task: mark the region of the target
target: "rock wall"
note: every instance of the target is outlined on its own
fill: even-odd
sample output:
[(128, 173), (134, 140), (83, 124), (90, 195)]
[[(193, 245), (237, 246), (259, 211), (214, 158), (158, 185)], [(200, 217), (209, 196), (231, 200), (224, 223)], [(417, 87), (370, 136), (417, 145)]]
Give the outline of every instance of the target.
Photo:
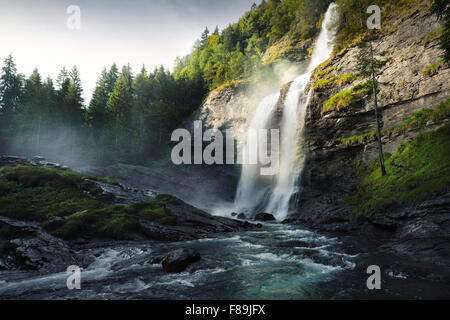
[[(347, 110), (323, 112), (323, 103), (335, 94), (351, 88), (368, 79), (357, 79), (351, 83), (340, 85), (336, 83), (314, 94), (307, 113), (305, 131), (307, 159), (301, 182), (303, 189), (298, 215), (305, 221), (316, 224), (324, 219), (342, 219), (343, 214), (350, 213), (353, 209), (343, 200), (347, 195), (351, 195), (360, 180), (354, 173), (356, 168), (362, 164), (367, 165), (379, 156), (375, 138), (371, 136), (349, 144), (341, 143), (339, 139), (363, 135), (376, 130), (373, 98), (366, 96), (360, 104)], [(408, 19), (409, 23), (396, 22), (400, 27), (384, 35), (373, 43), (374, 52), (378, 58), (387, 61), (378, 78), (380, 91), (378, 95), (381, 112), (383, 130), (390, 130), (401, 124), (412, 114), (424, 108), (434, 109), (443, 101), (450, 97), (450, 67), (442, 63), (430, 71), (426, 68), (439, 62), (441, 54), (438, 41), (429, 35), (440, 26), (436, 17), (425, 11), (416, 10)], [(353, 46), (336, 55), (318, 71), (333, 76), (348, 74), (355, 74), (357, 47)], [(394, 153), (400, 144), (420, 134), (419, 130), (409, 130), (408, 132), (382, 136), (384, 152)], [(433, 130), (449, 122), (428, 123), (426, 130)]]

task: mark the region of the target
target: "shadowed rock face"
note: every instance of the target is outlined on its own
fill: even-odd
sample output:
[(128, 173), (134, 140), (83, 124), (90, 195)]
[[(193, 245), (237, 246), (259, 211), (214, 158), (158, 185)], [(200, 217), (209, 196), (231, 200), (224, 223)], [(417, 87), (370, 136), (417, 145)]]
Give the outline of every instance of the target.
[(105, 167), (97, 167), (81, 168), (80, 171), (91, 174), (104, 177), (109, 177), (132, 189), (147, 190), (152, 193), (169, 194), (181, 199), (189, 204), (207, 211), (224, 203), (233, 203), (240, 173), (238, 166), (228, 165), (200, 166), (196, 165), (184, 165), (178, 166), (174, 165), (169, 161), (159, 167), (149, 167), (121, 164)]
[(64, 270), (64, 266), (84, 264), (82, 256), (74, 252), (66, 242), (53, 236), (42, 230), (40, 224), (31, 222), (24, 222), (2, 217), (0, 217), (0, 270), (34, 270), (42, 273), (59, 272)]
[(308, 225), (314, 229), (324, 232), (338, 233), (342, 235), (359, 235), (379, 241), (383, 243), (383, 249), (398, 254), (409, 255), (443, 265), (450, 266), (450, 194), (445, 194), (430, 201), (426, 201), (417, 206), (401, 208), (390, 212), (374, 212), (357, 220), (352, 220), (338, 211), (346, 209), (342, 206), (336, 206), (335, 210), (325, 209), (319, 218), (307, 215), (298, 215), (285, 221), (285, 223)]
[(254, 218), (255, 221), (275, 221), (275, 217), (271, 214), (265, 213), (258, 213), (260, 214), (256, 214)]

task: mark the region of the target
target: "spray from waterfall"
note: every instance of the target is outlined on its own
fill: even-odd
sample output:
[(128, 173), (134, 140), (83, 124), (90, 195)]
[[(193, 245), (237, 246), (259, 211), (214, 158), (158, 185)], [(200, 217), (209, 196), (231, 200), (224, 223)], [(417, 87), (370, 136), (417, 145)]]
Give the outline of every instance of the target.
[[(336, 4), (332, 3), (326, 12), (320, 33), (315, 46), (308, 68), (292, 82), (284, 102), (283, 116), (280, 125), (281, 139), (279, 172), (272, 181), (268, 182), (260, 177), (257, 168), (250, 166), (244, 166), (242, 172), (235, 202), (236, 211), (251, 213), (257, 213), (256, 211), (271, 213), (279, 220), (285, 218), (295, 207), (291, 200), (299, 191), (298, 179), (304, 166), (304, 154), (300, 140), (304, 127), (306, 110), (309, 102), (310, 93), (304, 93), (313, 71), (317, 66), (329, 58), (333, 49), (333, 39), (335, 35), (335, 23), (337, 16)], [(267, 128), (274, 113), (279, 95), (272, 94), (264, 98), (254, 113), (250, 128), (257, 129)]]

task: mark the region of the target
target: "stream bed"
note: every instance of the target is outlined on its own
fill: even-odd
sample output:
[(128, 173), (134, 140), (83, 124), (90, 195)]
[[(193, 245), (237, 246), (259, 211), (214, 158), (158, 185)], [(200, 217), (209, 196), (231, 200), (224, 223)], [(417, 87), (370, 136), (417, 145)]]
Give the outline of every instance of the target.
[[(47, 275), (21, 271), (0, 271), (0, 299), (195, 299), (359, 299), (372, 299), (445, 298), (450, 296), (450, 284), (447, 271), (438, 267), (426, 265), (387, 253), (373, 253), (373, 244), (355, 239), (339, 239), (322, 235), (293, 226), (278, 224), (265, 224), (261, 230), (234, 233), (220, 237), (173, 243), (148, 241), (144, 242), (123, 242), (82, 249), (82, 254), (93, 258), (93, 262), (81, 272), (81, 290), (68, 290), (66, 283), (68, 275), (64, 272)], [(184, 273), (168, 274), (163, 271), (158, 260), (170, 251), (180, 248), (193, 248), (202, 255), (201, 261), (191, 265)], [(366, 281), (369, 275), (365, 273), (368, 266), (377, 262), (382, 269), (382, 290), (367, 290)]]

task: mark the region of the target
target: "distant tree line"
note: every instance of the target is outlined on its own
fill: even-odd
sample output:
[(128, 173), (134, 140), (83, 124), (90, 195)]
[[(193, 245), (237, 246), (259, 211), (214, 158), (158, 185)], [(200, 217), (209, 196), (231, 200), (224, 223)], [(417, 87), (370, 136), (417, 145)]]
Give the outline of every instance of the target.
[[(0, 71), (0, 153), (31, 154), (56, 154), (70, 160), (77, 154), (101, 162), (115, 162), (119, 161), (141, 163), (148, 159), (160, 157), (168, 146), (171, 132), (182, 124), (197, 110), (208, 91), (228, 82), (247, 77), (262, 67), (262, 58), (268, 47), (280, 41), (300, 41), (312, 38), (319, 32), (321, 18), (332, 0), (263, 0), (259, 5), (255, 5), (237, 22), (220, 31), (217, 27), (212, 33), (206, 28), (188, 56), (176, 60), (173, 73), (160, 67), (148, 72), (144, 66), (136, 76), (128, 65), (120, 70), (115, 64), (101, 72), (90, 103), (83, 101), (83, 91), (79, 73), (76, 66), (69, 71), (63, 68), (55, 81), (51, 78), (43, 79), (36, 69), (28, 78), (18, 73), (12, 55), (5, 59)], [(339, 9), (340, 19), (339, 33), (336, 40), (336, 51), (341, 49), (366, 33), (363, 9), (373, 3), (369, 0), (336, 0)], [(449, 54), (449, 6), (447, 0), (429, 0), (433, 2), (432, 10), (445, 25), (441, 40), (441, 47), (448, 62)], [(422, 0), (405, 0), (394, 2), (387, 0), (377, 0), (383, 11), (383, 20), (393, 16), (411, 4), (417, 4)]]
[(170, 133), (176, 128), (198, 108), (206, 92), (202, 81), (177, 79), (161, 66), (152, 72), (147, 72), (144, 67), (135, 77), (129, 66), (124, 66), (120, 72), (115, 64), (108, 69), (104, 69), (100, 75), (90, 103), (86, 106), (83, 100), (83, 91), (78, 70), (75, 66), (69, 71), (62, 69), (55, 83), (51, 78), (43, 79), (37, 69), (28, 78), (18, 73), (11, 54), (4, 61), (0, 74), (0, 153), (30, 154), (57, 154), (57, 158), (72, 159), (75, 154), (87, 157), (92, 161), (103, 162), (111, 162), (122, 161), (140, 163), (148, 159), (159, 157), (170, 140)]

